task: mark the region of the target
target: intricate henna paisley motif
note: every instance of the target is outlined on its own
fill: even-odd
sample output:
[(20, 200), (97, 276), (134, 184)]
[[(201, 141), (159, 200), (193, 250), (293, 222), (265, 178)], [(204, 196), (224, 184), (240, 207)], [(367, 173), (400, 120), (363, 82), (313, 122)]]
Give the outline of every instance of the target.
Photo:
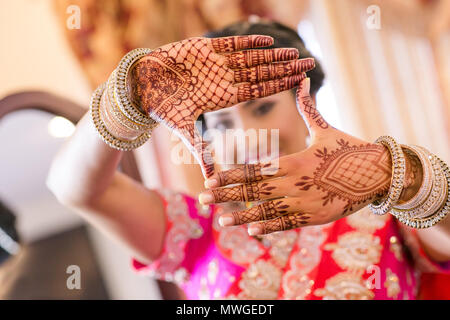
[(326, 193), (323, 199), (322, 205), (325, 206), (336, 198), (347, 202), (343, 210), (343, 214), (353, 210), (353, 206), (367, 201), (378, 195), (382, 195), (389, 188), (391, 172), (391, 163), (389, 157), (382, 146), (371, 144), (350, 146), (348, 142), (341, 139), (337, 141), (339, 147), (335, 150), (330, 152), (325, 146), (322, 150), (316, 150), (315, 156), (322, 159), (322, 163), (316, 168), (312, 177), (308, 176), (303, 176), (300, 181), (294, 184), (302, 190), (306, 191), (314, 186), (319, 190)]

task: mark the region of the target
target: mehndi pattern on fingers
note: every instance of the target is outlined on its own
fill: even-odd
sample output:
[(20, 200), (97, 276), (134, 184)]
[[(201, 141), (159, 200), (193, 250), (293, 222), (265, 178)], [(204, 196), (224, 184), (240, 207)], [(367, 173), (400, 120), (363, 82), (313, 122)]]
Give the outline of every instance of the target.
[(244, 69), (234, 70), (234, 78), (236, 82), (247, 82), (254, 83), (271, 80), (272, 79), (277, 79), (302, 73), (302, 72), (306, 72), (314, 68), (314, 59), (304, 59), (300, 60), (296, 60), (285, 62), (281, 62), (273, 64), (264, 64), (258, 65), (254, 67)]
[(273, 44), (273, 40), (270, 36), (256, 35), (250, 35), (248, 36), (232, 36), (228, 37), (216, 38), (211, 39), (211, 43), (216, 53), (220, 53), (233, 52), (238, 50), (269, 46)]
[(304, 226), (308, 224), (308, 220), (312, 217), (303, 213), (298, 213), (294, 214), (290, 214), (285, 216), (281, 216), (272, 220), (266, 221), (261, 223), (262, 229), (262, 234), (266, 234), (274, 232), (281, 231), (289, 230)]
[(256, 201), (261, 200), (262, 196), (268, 196), (272, 194), (272, 190), (277, 188), (269, 183), (265, 182), (266, 183), (254, 183), (244, 184), (237, 186), (228, 188), (224, 188), (212, 189), (211, 191), (213, 194), (216, 203), (222, 202), (233, 201)]
[(269, 163), (246, 164), (241, 166), (237, 168), (232, 169), (218, 172), (217, 175), (218, 181), (220, 186), (223, 186), (236, 183), (246, 183), (257, 182), (262, 180), (266, 177), (272, 177), (276, 175), (281, 169), (280, 165), (275, 165), (269, 162)]
[(295, 87), (306, 77), (305, 73), (301, 73), (301, 74), (285, 77), (281, 79), (271, 80), (254, 84), (244, 83), (238, 86), (238, 90), (237, 97), (238, 102), (242, 102), (256, 99), (269, 96)]
[(307, 116), (316, 123), (318, 127), (323, 129), (327, 129), (329, 126), (325, 119), (323, 117), (319, 112), (313, 102), (311, 97), (302, 98), (303, 109)]
[(219, 172), (218, 173), (219, 182), (221, 186), (228, 185), (234, 183), (242, 182), (246, 183), (253, 182), (257, 182), (263, 179), (261, 171), (261, 164), (247, 164), (242, 167), (237, 168)]
[(265, 202), (247, 210), (239, 212), (234, 212), (232, 213), (236, 225), (265, 220), (273, 219), (287, 213), (287, 209), (291, 206), (285, 204), (283, 200), (277, 200)]
[(275, 48), (277, 49), (255, 50), (249, 50), (237, 52), (226, 55), (227, 59), (227, 66), (232, 69), (237, 69), (248, 68), (263, 64), (268, 64), (268, 63), (291, 60), (297, 59), (299, 55), (298, 49), (292, 48)]

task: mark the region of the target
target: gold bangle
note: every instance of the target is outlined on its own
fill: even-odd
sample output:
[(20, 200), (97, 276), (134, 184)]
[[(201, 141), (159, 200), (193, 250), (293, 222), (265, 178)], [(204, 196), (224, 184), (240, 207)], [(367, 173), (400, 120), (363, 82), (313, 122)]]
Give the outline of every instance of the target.
[(383, 215), (387, 213), (398, 201), (402, 192), (403, 188), (404, 181), (406, 168), (405, 167), (405, 160), (404, 155), (402, 149), (395, 139), (389, 136), (380, 136), (375, 142), (387, 147), (391, 155), (392, 165), (392, 171), (391, 182), (389, 190), (387, 196), (380, 200), (377, 200), (370, 204), (369, 203), (369, 207), (373, 213), (379, 215)]
[(111, 74), (108, 80), (107, 85), (107, 95), (110, 102), (110, 106), (109, 110), (112, 115), (119, 124), (131, 132), (136, 132), (134, 133), (139, 134), (145, 131), (151, 130), (155, 128), (159, 124), (155, 122), (148, 125), (145, 125), (137, 123), (131, 119), (128, 118), (121, 110), (118, 106), (117, 100), (114, 97), (113, 90), (114, 92), (114, 83), (116, 78), (117, 70), (114, 70)]
[(143, 133), (135, 139), (130, 141), (123, 140), (116, 137), (108, 131), (101, 117), (99, 112), (100, 104), (101, 99), (106, 88), (106, 84), (102, 83), (94, 92), (91, 98), (90, 108), (91, 114), (91, 118), (95, 127), (101, 138), (106, 144), (113, 148), (124, 151), (128, 151), (139, 147), (145, 143), (150, 137), (150, 132), (145, 132)]
[[(436, 213), (426, 218), (420, 219), (411, 219), (403, 217), (399, 217), (398, 220), (404, 224), (410, 227), (418, 229), (422, 229), (431, 227), (437, 224), (443, 220), (448, 214), (450, 210), (450, 203), (448, 190), (446, 196), (447, 200), (440, 208)], [(450, 179), (447, 179), (447, 191), (450, 187)]]
[(421, 148), (417, 146), (411, 145), (402, 145), (402, 148), (405, 153), (416, 156), (419, 160), (421, 164), (423, 173), (421, 186), (416, 194), (409, 200), (404, 203), (395, 205), (392, 207), (396, 210), (401, 211), (411, 210), (417, 208), (425, 202), (429, 195), (432, 189), (433, 185), (434, 177), (434, 173), (433, 166), (429, 157), (427, 153)]
[[(393, 210), (392, 214), (398, 218), (398, 220), (404, 224), (413, 228), (428, 228), (433, 226), (445, 218), (450, 210), (450, 201), (449, 197), (450, 183), (450, 173), (447, 164), (431, 153), (428, 155), (435, 171), (435, 178), (433, 182), (433, 186), (432, 191), (426, 201), (420, 206), (410, 211), (405, 211)], [(427, 149), (421, 148), (425, 151)]]

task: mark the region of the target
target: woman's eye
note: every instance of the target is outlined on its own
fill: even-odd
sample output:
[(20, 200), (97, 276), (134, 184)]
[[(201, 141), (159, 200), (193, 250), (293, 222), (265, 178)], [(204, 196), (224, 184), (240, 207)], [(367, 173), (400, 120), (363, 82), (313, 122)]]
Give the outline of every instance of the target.
[(262, 116), (270, 112), (273, 108), (275, 104), (274, 102), (268, 102), (260, 105), (252, 111), (253, 115), (259, 117), (257, 116)]
[(225, 131), (227, 129), (233, 128), (233, 121), (226, 119), (228, 120), (223, 120), (219, 122), (214, 125), (214, 128), (221, 131)]

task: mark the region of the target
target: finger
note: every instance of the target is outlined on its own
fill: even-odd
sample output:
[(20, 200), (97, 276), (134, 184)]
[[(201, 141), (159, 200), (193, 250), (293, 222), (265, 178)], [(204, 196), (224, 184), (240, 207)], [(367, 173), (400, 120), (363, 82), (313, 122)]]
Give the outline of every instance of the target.
[(249, 164), (239, 165), (235, 168), (229, 170), (216, 172), (210, 178), (205, 181), (205, 188), (215, 188), (232, 184), (257, 182), (266, 179), (284, 176), (291, 169), (295, 168), (296, 164), (290, 156), (285, 156), (266, 163)]
[(305, 78), (307, 79), (302, 80), (297, 91), (296, 97), (297, 99), (297, 107), (308, 127), (310, 134), (313, 139), (324, 130), (328, 129), (330, 126), (317, 109), (315, 104), (309, 93), (310, 87), (310, 78)]
[(262, 203), (247, 210), (236, 212), (224, 214), (220, 216), (219, 221), (220, 226), (227, 226), (238, 225), (255, 222), (269, 220), (285, 215), (295, 213), (299, 211), (300, 201), (298, 198), (285, 198), (283, 199), (279, 199)]
[(238, 102), (242, 102), (246, 101), (260, 98), (272, 95), (286, 90), (291, 89), (299, 85), (302, 79), (304, 79), (306, 76), (303, 72), (302, 74), (285, 77), (281, 79), (272, 80), (255, 84), (244, 83), (238, 86), (237, 99)]
[(200, 165), (203, 175), (206, 179), (214, 174), (214, 165), (212, 152), (208, 144), (204, 141), (202, 137), (193, 123), (185, 126), (181, 128), (176, 129), (178, 132), (178, 134)]
[(314, 68), (315, 64), (312, 58), (303, 59), (277, 63), (259, 65), (255, 67), (240, 69), (234, 71), (234, 79), (237, 83), (242, 82), (246, 82), (255, 83), (275, 79), (279, 79), (284, 77), (302, 73), (302, 72), (306, 72)]
[(288, 214), (290, 215), (281, 216), (271, 220), (260, 222), (254, 223), (249, 226), (248, 232), (250, 236), (268, 234), (274, 232), (280, 231), (284, 231), (306, 226), (312, 223), (308, 220), (310, 220), (311, 216), (307, 214), (303, 213)]
[(268, 63), (286, 61), (298, 59), (299, 55), (298, 49), (292, 48), (274, 48), (276, 49), (253, 50), (249, 50), (238, 52), (232, 53), (227, 55), (227, 66), (232, 69), (238, 69), (252, 67), (262, 64), (266, 64)]
[(282, 179), (276, 179), (276, 180), (265, 182), (254, 182), (226, 188), (218, 188), (205, 191), (199, 195), (199, 201), (203, 204), (208, 204), (232, 201), (254, 201), (279, 198), (280, 197), (288, 196), (290, 192), (285, 186), (290, 184), (283, 183)]
[(239, 50), (248, 49), (254, 48), (265, 47), (273, 45), (274, 40), (272, 37), (263, 35), (249, 35), (245, 36), (235, 36), (216, 38), (211, 39), (211, 43), (216, 53), (223, 53), (234, 52)]

